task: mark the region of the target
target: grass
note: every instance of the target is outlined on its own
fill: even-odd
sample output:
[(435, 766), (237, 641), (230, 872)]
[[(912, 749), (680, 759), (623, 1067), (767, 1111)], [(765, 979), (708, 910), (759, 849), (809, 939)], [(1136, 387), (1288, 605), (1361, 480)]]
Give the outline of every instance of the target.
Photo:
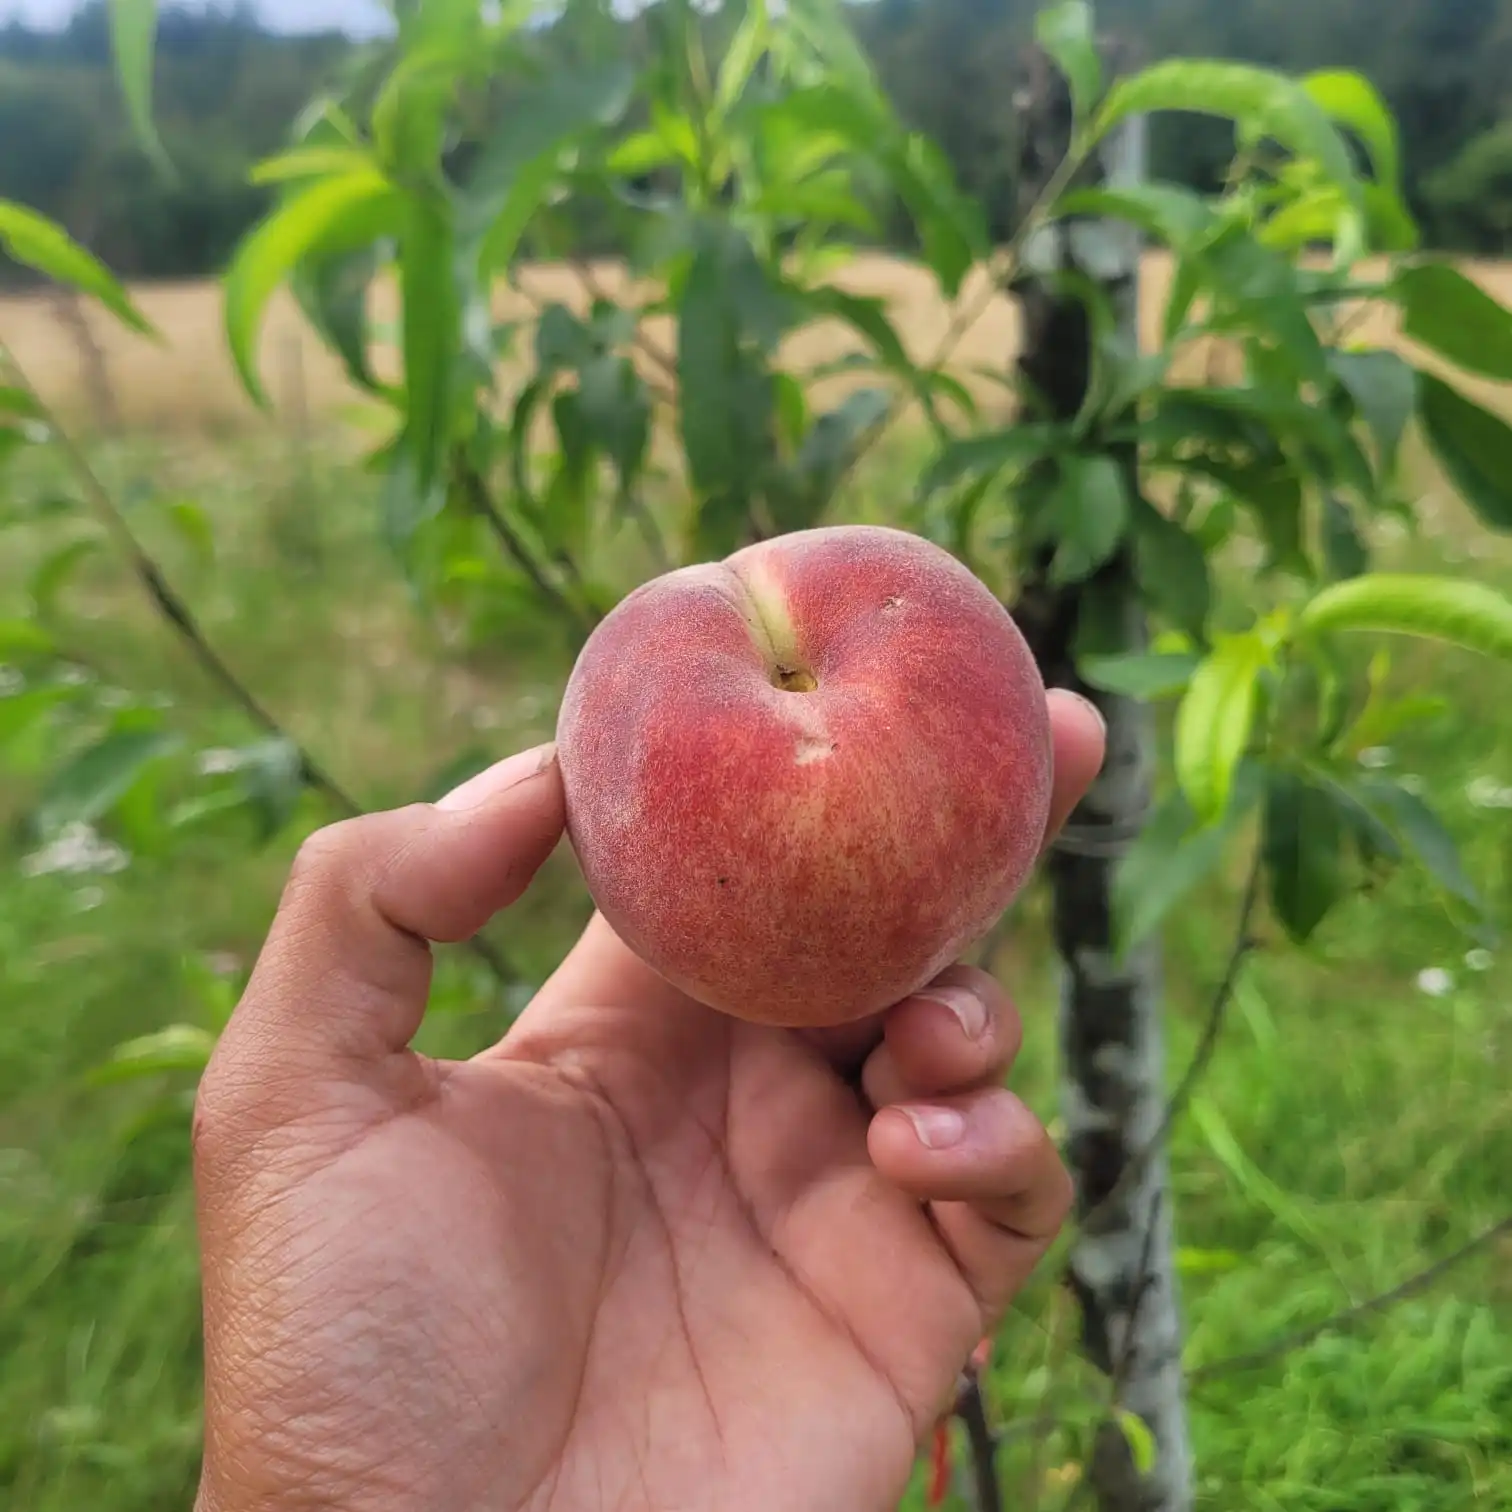
[[(1473, 954), (1425, 882), (1409, 874), (1339, 910), (1307, 951), (1268, 947), (1243, 976), (1216, 1056), (1171, 1146), (1203, 1512), (1449, 1512), (1512, 1508), (1512, 1244), (1487, 1249), (1422, 1296), (1248, 1370), (1224, 1372), (1220, 1363), (1385, 1290), (1502, 1216), (1512, 1167), (1512, 966), (1506, 956)], [(175, 846), (135, 845), (124, 869), (100, 875), (29, 874), (22, 819), (45, 780), (46, 753), (7, 739), (0, 703), (0, 1168), (0, 1503), (30, 1512), (145, 1512), (190, 1505), (199, 1455), (198, 1294), (187, 1173), (187, 1074), (97, 1087), (89, 1075), (120, 1041), (172, 1023), (200, 1020), (235, 987), (257, 949), (297, 836), (322, 816), (312, 807), (260, 850), (236, 823), (208, 826)], [(277, 714), (366, 804), (391, 804), (434, 789), (450, 769), (548, 736), (566, 663), (561, 651), (505, 624), (471, 647), (419, 616), (375, 539), (373, 491), (333, 441), (302, 451), (217, 405), (210, 350), (186, 314), (174, 362), (203, 381), (122, 383), (136, 437), (96, 449), (102, 468), (191, 600), (219, 649)], [(1498, 803), (1512, 783), (1512, 684), (1504, 671), (1461, 655), (1417, 646), (1398, 658), (1399, 683), (1449, 692), (1449, 710), (1393, 743), (1391, 763), (1420, 777), (1463, 842), (1468, 868), (1504, 912), (1512, 879), (1512, 828)], [(1100, 1387), (1075, 1356), (1075, 1316), (1051, 1260), (1005, 1324), (992, 1383), (994, 1410), (1008, 1421), (1060, 1417), (1069, 1427), (1013, 1432), (1003, 1462), (1011, 1507), (1058, 1509), (1073, 1503), (1085, 1421)], [(60, 604), (59, 633), (105, 685), (160, 691), (194, 751), (243, 743), (248, 735), (105, 556), (88, 557)], [(1228, 877), (1175, 917), (1167, 934), (1172, 1075), (1190, 1055), (1231, 940), (1240, 878)], [(1020, 999), (1027, 1043), (1014, 1080), (1046, 1118), (1054, 1119), (1054, 979), (1037, 899), (996, 964)], [(585, 900), (561, 856), (499, 936), (528, 974), (546, 971), (584, 918)], [(469, 961), (447, 958), (423, 1042), (436, 1053), (466, 1053), (498, 1033), (506, 1016)], [(65, 508), (8, 531), (0, 565), (0, 621), (19, 613), (29, 573), (47, 551), (90, 529)], [(1465, 533), (1454, 508), (1436, 503), (1418, 562), (1454, 564), (1512, 589), (1512, 553)], [(217, 548), (208, 562), (159, 503), (189, 498), (205, 510)], [(8, 503), (28, 508), (56, 495), (55, 475), (11, 468)], [(27, 359), (27, 330), (0, 306), (0, 329)], [(311, 379), (311, 406), (323, 419), (342, 402)]]

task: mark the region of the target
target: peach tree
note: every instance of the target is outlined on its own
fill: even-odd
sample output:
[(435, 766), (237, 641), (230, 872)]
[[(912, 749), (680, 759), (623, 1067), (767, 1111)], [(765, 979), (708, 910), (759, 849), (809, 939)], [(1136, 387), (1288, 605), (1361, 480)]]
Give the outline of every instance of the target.
[[(271, 297), (286, 286), (376, 418), (374, 522), (420, 614), (444, 621), (462, 644), (508, 630), (573, 649), (626, 590), (665, 568), (864, 510), (948, 545), (1014, 608), (1049, 680), (1086, 690), (1109, 719), (1110, 763), (1047, 868), (1063, 998), (1068, 1149), (1082, 1208), (1068, 1268), (1106, 1391), (1066, 1432), (1086, 1455), (1104, 1508), (1191, 1506), (1170, 1207), (1160, 1147), (1220, 1029), (1225, 1001), (1265, 918), (1300, 945), (1349, 893), (1402, 863), (1424, 867), (1470, 932), (1492, 925), (1428, 799), (1357, 759), (1427, 704), (1387, 690), (1387, 635), (1428, 636), (1492, 657), (1512, 658), (1512, 605), (1480, 583), (1371, 567), (1378, 522), (1414, 523), (1403, 439), (1419, 434), (1458, 495), (1488, 530), (1512, 527), (1512, 427), (1469, 394), (1466, 378), (1512, 381), (1512, 315), (1449, 261), (1422, 251), (1401, 190), (1395, 123), (1368, 82), (1348, 71), (1302, 77), (1199, 59), (1110, 72), (1081, 0), (1044, 10), (1024, 124), (1024, 212), (1011, 243), (996, 247), (940, 149), (900, 121), (846, 25), (842, 7), (818, 0), (706, 10), (672, 0), (624, 16), (585, 0), (550, 15), (467, 0), (394, 0), (394, 26), (292, 124), (287, 148), (256, 171), (275, 199), (224, 272), (224, 336), (250, 399), (267, 404), (258, 340)], [(170, 846), (209, 815), (247, 811), (264, 837), (362, 807), (346, 785), (291, 739), (217, 650), (77, 441), (4, 352), (0, 463), (33, 446), (57, 450), (95, 533), (49, 554), (31, 583), (31, 613), (0, 623), (0, 748), (42, 770), (31, 825), (35, 845)], [(118, 552), (171, 631), (245, 718), (248, 739), (218, 773), (198, 770), (155, 690), (106, 688), (69, 660), (48, 609), (82, 552), (102, 543)], [(1161, 1070), (1158, 932), (1168, 912), (1237, 859), (1245, 880), (1234, 949), (1192, 1071), (1170, 1092)], [(23, 206), (0, 205), (7, 252), (153, 339), (131, 296), (85, 248)], [(1193, 112), (1233, 122), (1235, 160), (1216, 193), (1148, 178), (1140, 149), (1146, 118)], [(883, 297), (856, 292), (847, 265), (902, 235), (906, 263), (951, 311), (944, 339), (919, 353)], [(231, 1002), (211, 983), (204, 1018), (123, 1045), (106, 1075), (194, 1076)], [(119, 71), (138, 131), (159, 162), (150, 99), (154, 5), (124, 0), (113, 8)], [(1006, 411), (956, 353), (997, 293), (1020, 301), (1026, 340), (1001, 366)], [(976, 1361), (962, 1377), (978, 1505), (1000, 1501)], [(1142, 249), (1166, 251), (1174, 270), (1152, 347), (1134, 323)], [(483, 938), (476, 986), (516, 1003), (530, 984)], [(1411, 345), (1363, 340), (1378, 313), (1390, 313)], [(578, 298), (545, 298), (538, 273), (566, 269)], [(192, 539), (208, 528), (191, 503), (176, 502), (174, 521)], [(1239, 563), (1249, 594), (1219, 593)]]

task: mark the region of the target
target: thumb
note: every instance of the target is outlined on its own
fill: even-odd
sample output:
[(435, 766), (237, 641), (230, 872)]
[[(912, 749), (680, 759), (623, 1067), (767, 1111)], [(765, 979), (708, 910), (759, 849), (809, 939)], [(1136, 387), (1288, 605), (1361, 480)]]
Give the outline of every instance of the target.
[(553, 746), (519, 753), (484, 772), (442, 800), (342, 821), (313, 833), (298, 853), (261, 955), (206, 1074), (231, 1070), (233, 1083), (293, 1086), (306, 1078), (360, 1070), (406, 1048), (423, 1019), (431, 980), (430, 942), (462, 942), (521, 895), (558, 842), (564, 827), (564, 797)]

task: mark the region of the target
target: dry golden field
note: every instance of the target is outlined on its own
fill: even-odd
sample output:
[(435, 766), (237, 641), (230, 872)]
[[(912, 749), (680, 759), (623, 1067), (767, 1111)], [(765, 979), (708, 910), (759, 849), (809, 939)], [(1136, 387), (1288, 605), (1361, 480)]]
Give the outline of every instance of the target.
[[(214, 281), (140, 286), (135, 297), (163, 337), (157, 344), (123, 330), (104, 314), (87, 311), (88, 326), (102, 358), (119, 421), (126, 429), (210, 434), (266, 424), (241, 392), (225, 350), (219, 287)], [(954, 359), (964, 376), (983, 366), (1001, 370), (1016, 341), (1016, 316), (1011, 302), (1002, 296), (983, 302), (980, 277), (969, 282), (955, 306), (942, 301), (929, 277), (891, 257), (859, 257), (841, 279), (846, 288), (883, 297), (907, 345), (920, 359), (931, 356), (961, 309), (983, 309), (957, 346)], [(340, 420), (355, 397), (338, 365), (313, 337), (290, 299), (280, 294), (269, 312), (260, 354), (266, 385), (282, 423)], [(76, 329), (60, 317), (59, 303), (45, 294), (0, 300), (0, 336), (45, 395), (63, 411), (76, 413), (87, 398), (86, 359)], [(498, 305), (500, 317), (529, 320), (534, 304), (557, 299), (580, 309), (588, 296), (576, 271), (556, 264), (529, 269), (519, 278), (522, 291), (503, 290)], [(1142, 301), (1148, 341), (1152, 339), (1169, 284), (1170, 259), (1153, 253), (1146, 261)], [(805, 365), (837, 354), (843, 335), (812, 328), (793, 342), (792, 360)], [(1471, 264), (1470, 273), (1501, 297), (1512, 300), (1512, 264)], [(627, 292), (623, 271), (608, 263), (595, 265), (590, 275), (599, 288), (618, 294)], [(1365, 339), (1391, 340), (1394, 333), (1375, 318), (1358, 328)], [(380, 324), (393, 318), (392, 294), (378, 291), (373, 312)], [(671, 330), (651, 320), (646, 333), (664, 352), (671, 349)]]

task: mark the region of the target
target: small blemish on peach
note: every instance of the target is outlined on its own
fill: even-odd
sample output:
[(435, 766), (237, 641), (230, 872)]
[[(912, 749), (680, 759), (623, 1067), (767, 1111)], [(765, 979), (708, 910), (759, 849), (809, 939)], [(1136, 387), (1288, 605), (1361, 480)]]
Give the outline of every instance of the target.
[(803, 738), (798, 741), (795, 748), (795, 764), (800, 766), (810, 764), (827, 758), (838, 748), (833, 741), (811, 738)]

